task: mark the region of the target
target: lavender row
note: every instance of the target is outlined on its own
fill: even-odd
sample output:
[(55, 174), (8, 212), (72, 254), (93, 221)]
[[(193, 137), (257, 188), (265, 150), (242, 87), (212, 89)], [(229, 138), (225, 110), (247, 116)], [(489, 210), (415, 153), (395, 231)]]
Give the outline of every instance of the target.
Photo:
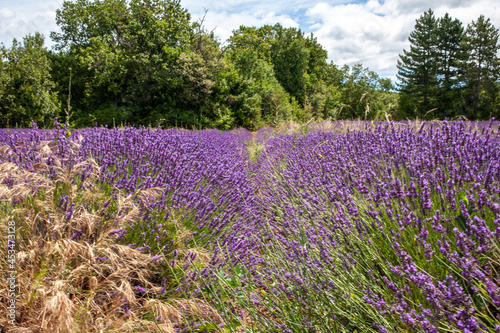
[[(497, 129), (490, 126), (479, 129), (473, 123), (444, 123), (439, 126), (422, 123), (417, 127), (388, 124), (367, 124), (364, 129), (341, 134), (325, 133), (312, 133), (302, 137), (291, 135), (278, 137), (269, 141), (268, 146), (251, 170), (256, 193), (255, 201), (262, 207), (255, 222), (262, 227), (254, 234), (247, 234), (247, 245), (254, 241), (252, 252), (235, 245), (233, 251), (243, 263), (256, 265), (253, 253), (264, 253), (259, 259), (262, 268), (257, 280), (280, 297), (268, 299), (269, 304), (286, 297), (301, 304), (300, 316), (310, 325), (324, 328), (328, 319), (310, 310), (318, 306), (318, 295), (331, 295), (322, 300), (333, 310), (331, 322), (344, 322), (346, 327), (392, 331), (402, 328), (413, 331), (437, 332), (441, 330), (496, 331), (500, 330), (500, 279), (498, 261), (500, 254), (499, 198), (500, 190), (500, 139)], [(340, 303), (347, 307), (358, 304), (365, 320), (354, 319), (339, 307)], [(367, 315), (362, 305), (375, 311)], [(272, 310), (280, 313), (279, 306)], [(343, 313), (342, 319), (335, 317)]]
[[(123, 191), (130, 193), (153, 188), (158, 189), (159, 195), (155, 201), (137, 197), (139, 201), (143, 201), (139, 219), (132, 228), (139, 226), (144, 239), (155, 239), (163, 236), (158, 225), (164, 224), (174, 213), (183, 212), (178, 218), (192, 224), (196, 234), (206, 242), (213, 241), (212, 237), (218, 234), (238, 213), (238, 205), (242, 197), (252, 196), (247, 174), (247, 165), (245, 144), (251, 137), (251, 132), (241, 129), (233, 133), (227, 132), (221, 133), (217, 130), (189, 131), (173, 129), (167, 130), (144, 128), (119, 128), (111, 130), (106, 128), (89, 128), (71, 132), (63, 125), (56, 123), (55, 130), (3, 130), (0, 134), (0, 140), (9, 147), (9, 151), (1, 156), (2, 161), (14, 163), (28, 170), (34, 170), (40, 162), (46, 164), (52, 175), (56, 159), (61, 166), (70, 168), (87, 159), (93, 159), (99, 167), (100, 183), (108, 186), (114, 191)], [(82, 171), (77, 182), (83, 184), (91, 169)], [(138, 233), (125, 228), (116, 233), (119, 238), (123, 238), (127, 232)], [(134, 246), (144, 248), (145, 244), (135, 243)]]

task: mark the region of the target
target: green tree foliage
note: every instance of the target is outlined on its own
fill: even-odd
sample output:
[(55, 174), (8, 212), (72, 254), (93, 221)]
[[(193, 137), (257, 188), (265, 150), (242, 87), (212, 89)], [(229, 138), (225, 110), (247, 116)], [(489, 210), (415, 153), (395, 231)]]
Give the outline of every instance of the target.
[(400, 90), (399, 103), (401, 117), (440, 118), (453, 118), (464, 115), (469, 119), (485, 119), (491, 116), (498, 116), (498, 105), (497, 101), (499, 90), (498, 80), (500, 76), (500, 63), (497, 53), (499, 49), (498, 39), (499, 33), (489, 20), (480, 15), (477, 21), (470, 23), (465, 31), (461, 22), (456, 19), (452, 19), (447, 13), (443, 18), (436, 19), (430, 9), (416, 21), (415, 29), (411, 34), (409, 39), (411, 43), (409, 51), (404, 50), (398, 61), (398, 78), (400, 82)]
[(32, 120), (43, 126), (49, 126), (59, 111), (59, 103), (56, 93), (52, 91), (54, 84), (49, 73), (50, 69), (50, 62), (44, 46), (44, 38), (40, 33), (26, 36), (21, 43), (14, 39), (11, 49), (0, 47), (0, 127), (29, 126)]
[(250, 48), (235, 48), (228, 51), (228, 61), (236, 74), (231, 82), (230, 103), (227, 105), (233, 110), (238, 125), (252, 129), (257, 128), (266, 124), (270, 125), (277, 124), (281, 121), (292, 119), (296, 114), (298, 110), (298, 106), (280, 84), (275, 76), (273, 68), (270, 64), (260, 57), (258, 50)]
[(275, 40), (275, 26), (265, 25), (261, 28), (241, 26), (237, 30), (233, 31), (233, 35), (229, 39), (229, 49), (233, 50), (240, 49), (250, 49), (256, 52), (258, 58), (264, 60), (270, 65), (272, 65), (271, 54), (271, 47)]
[(345, 66), (342, 69), (342, 91), (340, 97), (341, 107), (335, 117), (337, 119), (371, 119), (382, 120), (391, 119), (396, 116), (396, 94), (394, 88), (390, 79), (381, 78), (378, 74), (364, 67), (360, 63), (351, 67)]
[(299, 29), (293, 28), (286, 28), (277, 23), (275, 26), (267, 25), (259, 28), (242, 26), (237, 30), (233, 34), (229, 40), (231, 49), (252, 49), (256, 54), (257, 58), (261, 59), (272, 66), (276, 78), (289, 94), (303, 106), (307, 98), (308, 92), (319, 81), (324, 79), (327, 63), (327, 53), (317, 40), (313, 35), (307, 36)]
[(306, 92), (306, 99), (304, 104), (303, 111), (298, 118), (301, 121), (307, 121), (313, 118), (318, 120), (325, 119), (335, 119), (337, 118), (342, 107), (342, 88), (344, 72), (331, 62), (325, 66), (320, 66), (317, 70), (311, 71), (308, 77)]
[(465, 102), (464, 108), (464, 112), (469, 119), (483, 119), (488, 118), (492, 115), (496, 117), (500, 116), (500, 105), (495, 101), (500, 91), (499, 90), (498, 80), (500, 79), (500, 60), (498, 56), (498, 52), (500, 45), (498, 41), (499, 37), (499, 30), (494, 27), (490, 20), (481, 15), (476, 21), (469, 24), (466, 30), (463, 42), (463, 48), (468, 57), (464, 63), (463, 74), (463, 78), (465, 82), (465, 88), (463, 94)]
[(61, 33), (51, 32), (51, 37), (57, 44), (58, 48), (77, 47), (85, 47), (91, 45), (96, 37), (101, 39), (110, 46), (117, 48), (134, 49), (152, 56), (161, 52), (163, 48), (181, 46), (187, 43), (190, 31), (189, 24), (190, 16), (188, 12), (180, 6), (180, 1), (172, 0), (99, 0), (95, 1), (83, 0), (77, 0), (76, 2), (64, 1), (62, 9), (57, 10), (56, 21), (62, 31)]
[[(269, 77), (270, 86), (277, 88), (271, 95), (274, 102), (264, 104), (268, 106), (273, 105), (272, 109), (287, 110), (287, 112), (263, 110), (262, 115), (266, 118), (282, 119), (291, 115), (295, 119), (301, 121), (307, 121), (313, 117), (321, 119), (331, 116), (333, 109), (338, 109), (338, 89), (326, 82), (330, 79), (334, 65), (330, 66), (326, 63), (327, 53), (313, 35), (305, 36), (301, 30), (293, 28), (285, 28), (279, 24), (273, 26), (267, 25), (259, 28), (242, 26), (234, 32), (229, 41), (229, 59), (234, 63), (241, 73), (249, 72), (254, 68), (264, 69), (266, 64), (273, 70), (274, 78)], [(282, 91), (281, 86), (289, 96), (289, 103), (285, 103), (286, 97)], [(254, 67), (256, 61), (265, 63), (260, 66)]]
[(436, 73), (438, 77), (439, 87), (437, 94), (436, 106), (438, 110), (434, 115), (438, 115), (440, 118), (451, 117), (455, 116), (459, 111), (460, 105), (460, 99), (461, 83), (460, 79), (461, 65), (466, 56), (466, 54), (461, 46), (463, 35), (463, 29), (462, 24), (458, 19), (453, 19), (446, 13), (444, 17), (438, 19), (436, 32), (437, 36), (436, 61), (437, 69)]
[(209, 67), (205, 66), (205, 62), (200, 54), (193, 52), (185, 52), (181, 53), (172, 70), (172, 76), (167, 78), (163, 83), (165, 84), (165, 90), (170, 90), (176, 98), (166, 105), (166, 109), (160, 115), (173, 117), (173, 115), (167, 108), (173, 106), (175, 110), (182, 111), (175, 115), (177, 123), (182, 122), (185, 124), (201, 124), (203, 115), (203, 111), (207, 108), (212, 89), (215, 84), (214, 72), (211, 71)]
[(437, 68), (438, 61), (436, 51), (438, 42), (437, 29), (437, 21), (432, 10), (428, 9), (416, 22), (414, 30), (410, 34), (409, 40), (411, 44), (409, 51), (404, 50), (397, 63), (398, 72), (397, 76), (400, 82), (400, 94), (401, 108), (409, 115), (424, 116), (436, 107), (436, 93), (438, 85)]
[[(181, 7), (179, 1), (163, 0), (134, 0), (127, 2), (120, 0), (99, 0), (91, 2), (86, 0), (79, 0), (75, 2), (64, 1), (62, 9), (58, 10), (56, 19), (63, 32), (50, 34), (59, 49), (65, 53), (58, 60), (59, 64), (68, 63), (80, 79), (74, 81), (73, 91), (82, 91), (81, 96), (72, 96), (76, 109), (75, 114), (81, 125), (87, 125), (94, 122), (105, 123), (126, 121), (145, 124), (155, 121), (157, 109), (175, 108), (172, 97), (168, 92), (160, 89), (166, 86), (163, 81), (171, 76), (181, 53), (189, 49), (191, 29), (189, 13)], [(68, 91), (64, 84), (59, 84), (60, 94), (63, 95)], [(62, 71), (60, 75), (65, 76), (68, 71)], [(65, 55), (72, 60), (64, 60)], [(60, 81), (66, 81), (60, 76)]]
[(260, 28), (242, 26), (234, 32), (229, 41), (229, 47), (227, 51), (227, 59), (237, 73), (237, 79), (232, 90), (232, 107), (238, 120), (238, 125), (250, 128), (257, 128), (266, 124), (270, 125), (277, 124), (281, 121), (297, 118), (300, 112), (296, 99), (279, 80), (276, 61), (279, 44), (278, 35), (286, 30), (280, 24), (273, 26), (266, 25)]
[(280, 25), (276, 25), (276, 39), (271, 48), (271, 58), (274, 68), (275, 75), (278, 81), (288, 93), (292, 96), (303, 106), (306, 98), (306, 85), (309, 56), (309, 51), (306, 45), (304, 37), (301, 31), (293, 28), (284, 29)]

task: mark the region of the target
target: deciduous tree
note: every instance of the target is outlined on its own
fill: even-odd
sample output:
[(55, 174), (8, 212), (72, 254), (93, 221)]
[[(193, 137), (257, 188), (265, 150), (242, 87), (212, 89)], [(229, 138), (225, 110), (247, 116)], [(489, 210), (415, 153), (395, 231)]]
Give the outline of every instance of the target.
[(22, 44), (14, 39), (11, 49), (1, 46), (0, 51), (0, 127), (29, 126), (31, 121), (37, 122), (40, 126), (49, 125), (58, 114), (60, 109), (59, 102), (56, 94), (53, 90), (54, 85), (50, 75), (50, 64), (44, 44), (44, 37), (39, 33), (24, 37)]
[[(108, 124), (114, 121), (129, 121), (139, 124), (155, 123), (156, 117), (163, 117), (155, 112), (160, 105), (164, 111), (174, 107), (171, 95), (163, 89), (168, 86), (164, 83), (174, 74), (174, 69), (180, 54), (189, 49), (191, 32), (190, 15), (176, 0), (99, 0), (95, 1), (77, 0), (76, 2), (64, 1), (62, 9), (57, 11), (56, 20), (61, 29), (61, 33), (51, 33), (57, 48), (68, 53), (74, 60), (74, 70), (85, 77), (85, 81), (75, 81), (75, 90), (85, 91), (81, 101), (75, 99), (74, 104), (83, 107), (75, 112), (86, 119), (81, 125), (89, 125), (95, 121)], [(65, 91), (64, 85), (60, 85), (62, 95)]]

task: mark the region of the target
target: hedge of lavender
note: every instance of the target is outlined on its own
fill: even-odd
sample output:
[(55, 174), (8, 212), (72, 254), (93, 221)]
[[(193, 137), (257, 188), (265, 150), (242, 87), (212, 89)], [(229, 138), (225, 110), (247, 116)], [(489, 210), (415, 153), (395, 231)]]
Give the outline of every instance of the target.
[[(37, 148), (43, 140), (54, 140), (53, 152), (69, 166), (92, 157), (100, 167), (100, 187), (129, 193), (156, 188), (159, 194), (154, 201), (137, 195), (141, 210), (138, 221), (127, 228), (113, 230), (116, 240), (145, 251), (163, 251), (165, 258), (176, 259), (175, 240), (161, 227), (174, 215), (191, 230), (193, 242), (211, 250), (212, 260), (204, 267), (184, 267), (195, 286), (189, 292), (217, 303), (230, 324), (225, 325), (229, 331), (244, 323), (252, 332), (454, 332), (500, 332), (500, 140), (497, 123), (444, 122), (431, 124), (357, 123), (353, 130), (289, 135), (262, 133), (266, 147), (254, 162), (249, 160), (245, 147), (251, 140), (251, 134), (243, 129), (235, 132), (164, 130), (147, 128), (87, 129), (70, 132), (62, 126), (56, 131), (0, 131), (0, 140), (13, 148), (10, 155), (0, 155), (0, 161), (10, 161), (29, 169), (38, 162)], [(197, 330), (210, 330), (206, 323)]]
[(314, 133), (301, 137), (290, 135), (273, 139), (253, 167), (253, 179), (261, 209), (260, 222), (266, 231), (257, 238), (264, 239), (261, 260), (265, 265), (260, 276), (265, 293), (255, 293), (257, 301), (264, 303), (275, 319), (262, 321), (269, 329), (280, 328), (285, 331), (351, 331), (417, 331), (430, 332), (447, 331), (500, 331), (499, 242), (500, 238), (499, 217), (500, 143), (498, 132), (491, 127), (478, 130), (468, 123), (445, 123), (438, 126), (422, 124), (419, 128), (366, 124), (365, 129), (338, 135), (327, 133)]

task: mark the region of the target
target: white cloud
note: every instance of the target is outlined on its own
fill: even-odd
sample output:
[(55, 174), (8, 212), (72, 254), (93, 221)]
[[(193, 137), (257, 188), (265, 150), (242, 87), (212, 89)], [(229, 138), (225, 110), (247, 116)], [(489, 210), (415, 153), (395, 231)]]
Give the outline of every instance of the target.
[(45, 45), (50, 47), (52, 43), (49, 37), (51, 31), (58, 30), (58, 27), (55, 21), (56, 10), (62, 6), (63, 0), (48, 0), (42, 1), (26, 0), (10, 1), (8, 7), (0, 9), (0, 43), (4, 43), (8, 48), (12, 43), (12, 41), (15, 37), (20, 42), (26, 35), (41, 32), (45, 37)]
[[(192, 13), (201, 13), (205, 9), (215, 12), (241, 13), (270, 12), (284, 14), (290, 14), (298, 11), (308, 9), (311, 5), (311, 1), (303, 0), (276, 0), (272, 1), (254, 0), (249, 1), (247, 0), (207, 0), (201, 3), (196, 0), (184, 0), (180, 3)], [(330, 1), (330, 3), (339, 3), (344, 0), (338, 1)]]
[(323, 3), (318, 4), (308, 11), (307, 15), (322, 23), (313, 31), (321, 44), (327, 49), (330, 60), (339, 65), (361, 63), (373, 70), (381, 72), (390, 72), (395, 64), (395, 57), (405, 44), (398, 32), (408, 29), (407, 21), (400, 16), (390, 15), (392, 8), (385, 8), (376, 1), (370, 1), (364, 4), (353, 4), (333, 6)]
[[(233, 30), (238, 29), (241, 25), (248, 26), (254, 26), (259, 27), (268, 24), (272, 25), (279, 23), (286, 27), (294, 27), (298, 28), (299, 24), (297, 22), (287, 15), (277, 15), (272, 12), (266, 12), (261, 11), (253, 13), (245, 13), (233, 14), (225, 12), (221, 12), (217, 13), (209, 11), (205, 17), (204, 26), (209, 31), (214, 30), (214, 33), (219, 37), (221, 41), (226, 41), (232, 34)], [(193, 15), (193, 20), (199, 20), (204, 14), (199, 14), (197, 15)]]
[(6, 46), (10, 46), (14, 38), (20, 41), (28, 34), (34, 34), (35, 32), (39, 32), (43, 34), (45, 38), (45, 46), (50, 45), (50, 40), (49, 35), (51, 31), (57, 28), (55, 21), (55, 12), (44, 12), (33, 16), (26, 20), (13, 18), (9, 20), (3, 20), (0, 24), (0, 42), (3, 42)]
[(0, 8), (0, 19), (9, 19), (15, 16), (15, 13), (11, 10), (8, 8)]

